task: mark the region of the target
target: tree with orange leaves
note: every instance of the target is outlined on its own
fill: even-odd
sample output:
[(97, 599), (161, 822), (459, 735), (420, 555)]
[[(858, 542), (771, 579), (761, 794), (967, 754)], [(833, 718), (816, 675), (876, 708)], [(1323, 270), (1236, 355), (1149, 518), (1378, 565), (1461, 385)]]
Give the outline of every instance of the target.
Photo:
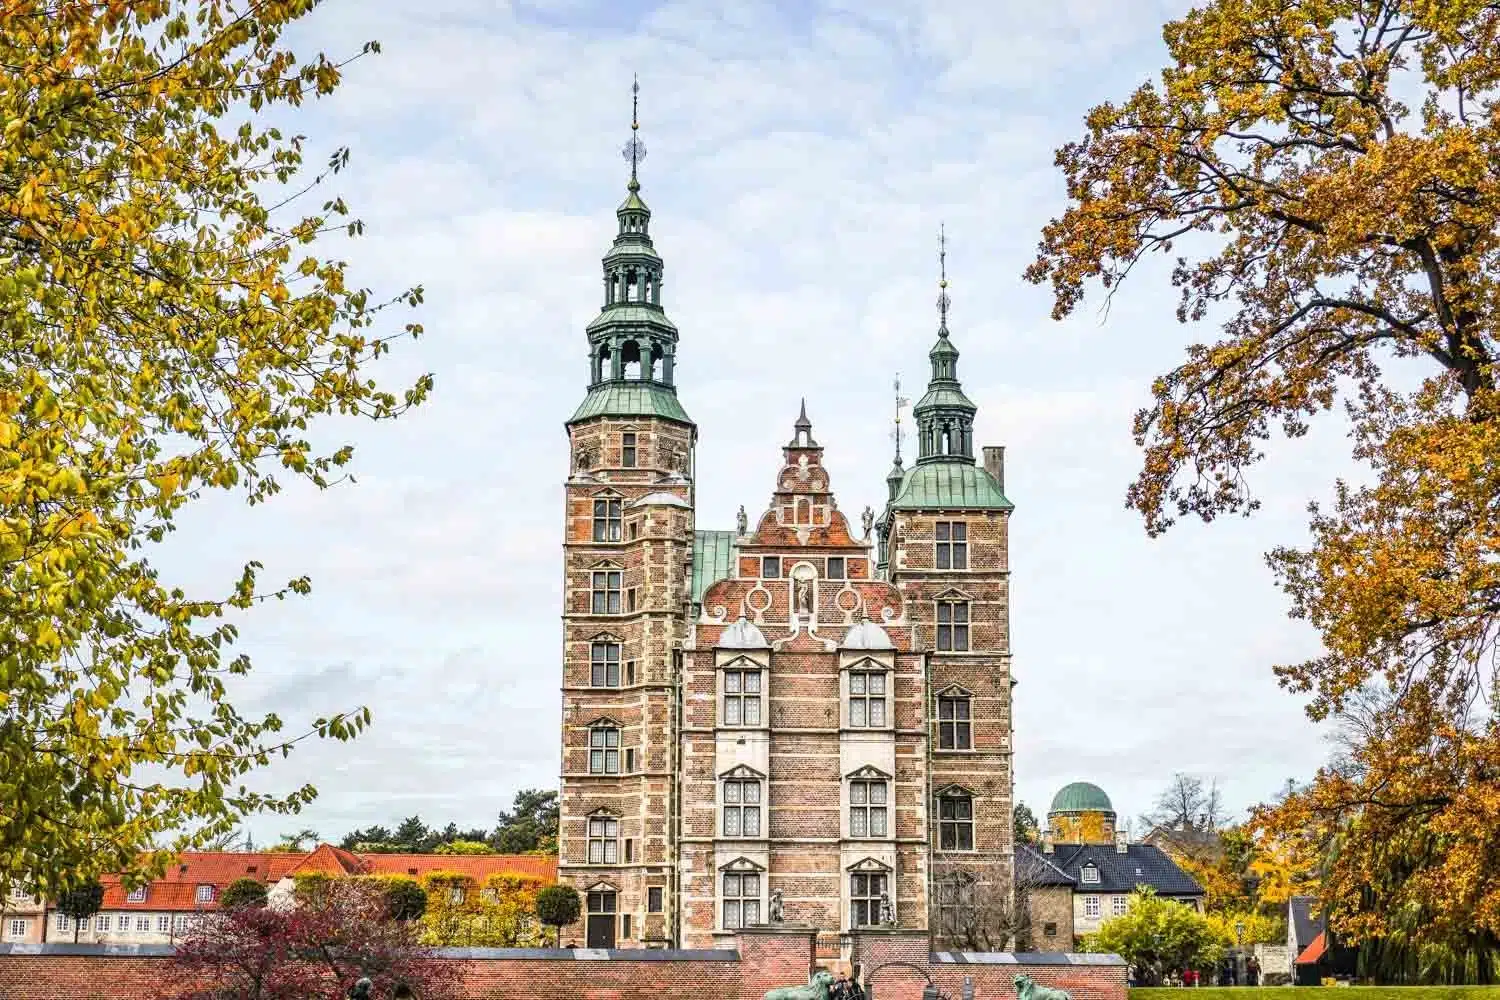
[(1275, 669), (1284, 687), (1308, 697), (1313, 720), (1337, 717), (1371, 686), (1386, 699), (1352, 751), (1259, 821), (1276, 838), (1303, 838), (1325, 857), (1324, 895), (1332, 924), (1350, 942), (1406, 935), (1404, 970), (1430, 978), (1492, 977), (1500, 917), (1500, 725), (1495, 706), (1500, 603), (1500, 168), (1500, 7), (1481, 0), (1212, 0), (1164, 29), (1171, 60), (1159, 82), (1090, 112), (1084, 137), (1058, 152), (1071, 204), (1046, 230), (1029, 279), (1052, 284), (1057, 318), (1074, 311), (1093, 282), (1111, 290), (1150, 252), (1174, 253), (1181, 322), (1224, 317), (1221, 339), (1189, 347), (1182, 364), (1155, 381), (1152, 402), (1134, 421), (1145, 462), (1127, 497), (1154, 536), (1189, 514), (1204, 520), (1257, 509), (1247, 476), (1274, 436), (1300, 437), (1314, 417), (1341, 402), (1349, 413), (1353, 457), (1371, 473), (1365, 485), (1339, 482), (1331, 508), (1312, 507), (1312, 544), (1268, 556), (1293, 612), (1320, 630), (1324, 655)]

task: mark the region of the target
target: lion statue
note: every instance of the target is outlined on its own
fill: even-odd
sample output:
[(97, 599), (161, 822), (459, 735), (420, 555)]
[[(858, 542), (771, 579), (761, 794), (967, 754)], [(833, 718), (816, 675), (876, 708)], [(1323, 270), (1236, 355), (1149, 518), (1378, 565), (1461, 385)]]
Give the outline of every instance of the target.
[(812, 984), (804, 986), (790, 986), (771, 989), (764, 994), (764, 1000), (829, 1000), (829, 989), (835, 977), (828, 971), (819, 971), (812, 978)]
[(1020, 975), (1015, 977), (1013, 981), (1016, 989), (1018, 1000), (1072, 1000), (1071, 994), (1067, 991), (1037, 984), (1029, 976)]

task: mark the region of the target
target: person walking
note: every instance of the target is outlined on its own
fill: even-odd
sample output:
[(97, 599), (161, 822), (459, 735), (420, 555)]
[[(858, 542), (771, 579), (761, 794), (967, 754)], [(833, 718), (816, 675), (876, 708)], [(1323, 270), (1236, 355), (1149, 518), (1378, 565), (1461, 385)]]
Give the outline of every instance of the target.
[(1257, 958), (1252, 954), (1247, 961), (1246, 966), (1246, 982), (1248, 986), (1258, 986), (1261, 970)]

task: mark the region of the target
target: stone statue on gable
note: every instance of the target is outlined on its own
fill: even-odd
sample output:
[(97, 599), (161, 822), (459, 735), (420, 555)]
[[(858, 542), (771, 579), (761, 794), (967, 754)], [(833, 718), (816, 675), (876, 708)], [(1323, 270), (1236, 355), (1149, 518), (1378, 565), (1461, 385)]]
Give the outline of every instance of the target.
[(748, 519), (745, 508), (742, 504), (737, 511), (737, 526), (738, 534), (743, 537), (748, 533)]
[(874, 519), (874, 513), (871, 507), (866, 506), (862, 514), (862, 523), (865, 538), (869, 538), (872, 531)]

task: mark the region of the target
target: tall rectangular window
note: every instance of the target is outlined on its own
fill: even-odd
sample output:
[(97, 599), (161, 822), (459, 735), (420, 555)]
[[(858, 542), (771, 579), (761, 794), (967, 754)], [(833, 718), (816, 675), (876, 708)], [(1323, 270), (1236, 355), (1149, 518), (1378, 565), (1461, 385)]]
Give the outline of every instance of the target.
[(972, 748), (972, 739), (970, 713), (971, 703), (969, 697), (957, 696), (945, 696), (938, 699), (939, 730), (939, 748), (949, 750), (967, 750)]
[(588, 863), (593, 864), (615, 864), (618, 859), (618, 822), (615, 818), (607, 816), (593, 816), (588, 819)]
[(633, 432), (623, 432), (622, 437), (622, 455), (621, 466), (627, 468), (634, 468), (637, 464), (637, 435)]
[(612, 727), (600, 727), (590, 730), (590, 748), (589, 771), (594, 774), (618, 774), (620, 770), (620, 730)]
[(974, 838), (973, 801), (970, 796), (962, 794), (952, 794), (939, 797), (939, 832), (940, 850), (970, 851), (974, 849)]
[(621, 499), (595, 499), (593, 506), (593, 542), (616, 542), (621, 540)]
[(853, 838), (875, 837), (882, 838), (887, 836), (888, 785), (884, 780), (853, 780), (850, 785), (849, 835)]
[(592, 614), (621, 614), (621, 572), (617, 570), (593, 571), (591, 575), (592, 593)]
[(725, 872), (723, 876), (723, 892), (722, 897), (723, 923), (724, 929), (736, 929), (760, 923), (760, 873), (739, 873)]
[(97, 930), (102, 933), (110, 931), (112, 920), (109, 915), (101, 915), (95, 918)]
[(850, 894), (851, 902), (851, 927), (877, 926), (880, 922), (882, 896), (888, 896), (888, 879), (886, 873), (852, 873), (851, 878)]
[(728, 726), (758, 726), (761, 721), (761, 670), (728, 670), (723, 673), (724, 695), (723, 725)]
[(1084, 896), (1084, 916), (1090, 918), (1096, 918), (1100, 916), (1101, 909), (1100, 904), (1100, 897), (1092, 895)]
[(647, 913), (659, 913), (663, 912), (663, 888), (658, 886), (648, 887), (647, 908)]
[(834, 580), (840, 580), (845, 579), (846, 572), (845, 557), (828, 557), (826, 564), (826, 570), (825, 575), (827, 579)]
[(938, 906), (939, 922), (938, 933), (943, 936), (957, 937), (973, 925), (976, 916), (974, 896), (975, 892), (975, 880), (962, 874), (941, 877), (935, 883)]
[(961, 601), (940, 601), (937, 605), (937, 647), (939, 651), (969, 651), (969, 603)]
[(967, 551), (967, 526), (965, 522), (937, 522), (935, 526), (935, 565), (937, 569), (944, 570), (950, 569), (963, 570), (968, 568)]
[(759, 837), (761, 833), (761, 782), (754, 779), (730, 779), (723, 782), (723, 837)]
[(881, 728), (887, 725), (886, 698), (886, 675), (882, 672), (851, 672), (849, 676), (850, 693), (849, 714), (849, 725), (856, 728), (865, 727)]
[(591, 685), (595, 687), (616, 687), (620, 685), (621, 644), (612, 642), (593, 642), (591, 646)]

